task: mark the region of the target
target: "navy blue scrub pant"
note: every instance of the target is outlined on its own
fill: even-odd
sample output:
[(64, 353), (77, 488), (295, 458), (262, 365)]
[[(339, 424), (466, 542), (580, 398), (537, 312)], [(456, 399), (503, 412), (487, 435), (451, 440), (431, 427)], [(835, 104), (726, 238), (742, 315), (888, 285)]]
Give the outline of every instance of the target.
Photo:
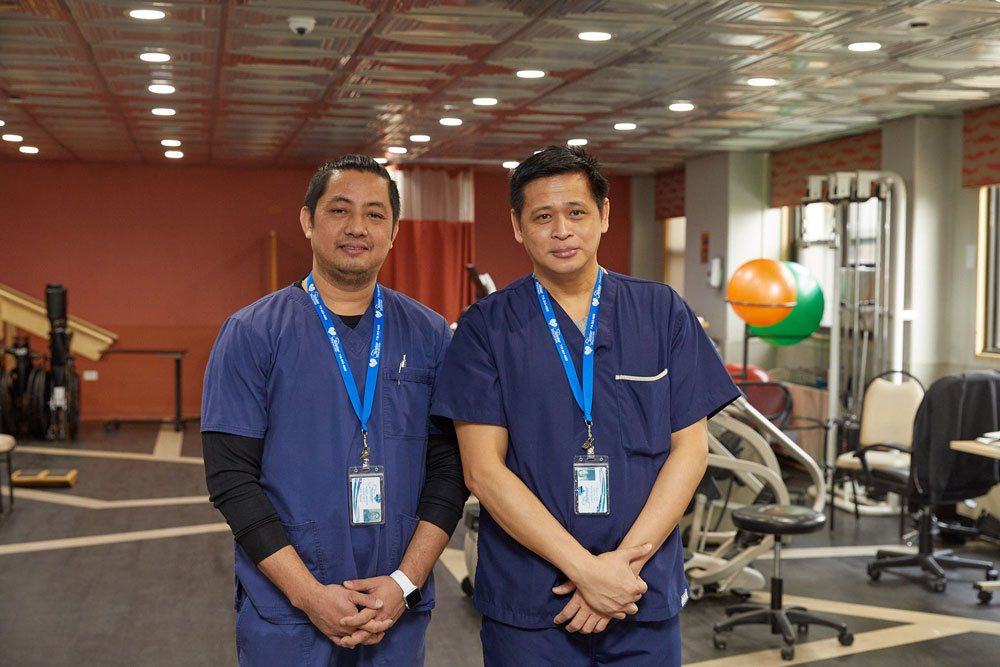
[(425, 648), (425, 633), (432, 613), (405, 611), (380, 642), (371, 646), (359, 646), (353, 649), (343, 649), (334, 644), (310, 623), (282, 624), (271, 623), (260, 616), (249, 598), (244, 597), (237, 612), (236, 639), (240, 667), (420, 667), (424, 664)]
[(557, 665), (561, 667), (585, 667), (612, 665), (634, 667), (679, 667), (681, 663), (681, 648), (679, 614), (663, 622), (621, 622), (613, 620), (603, 632), (594, 634), (571, 633), (564, 630), (564, 625), (541, 629), (525, 629), (508, 625), (483, 617), (481, 633), (485, 667), (525, 667), (529, 665)]

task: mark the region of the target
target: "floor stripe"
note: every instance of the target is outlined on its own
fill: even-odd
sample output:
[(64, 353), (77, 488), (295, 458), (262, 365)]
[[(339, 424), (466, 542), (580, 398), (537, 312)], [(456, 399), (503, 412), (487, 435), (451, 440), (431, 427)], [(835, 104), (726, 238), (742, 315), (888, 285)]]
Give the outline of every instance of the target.
[[(856, 634), (852, 646), (841, 646), (835, 637), (821, 640), (795, 643), (795, 659), (785, 661), (781, 657), (779, 648), (770, 649), (751, 653), (734, 654), (710, 660), (687, 664), (686, 667), (743, 667), (750, 664), (756, 667), (776, 667), (784, 665), (793, 665), (846, 656), (965, 633), (969, 630), (956, 627), (939, 628), (928, 625), (912, 625), (908, 624)], [(761, 641), (778, 641), (765, 632), (768, 627), (763, 626), (742, 626), (732, 632), (756, 632), (763, 633)]]
[[(889, 550), (909, 554), (917, 553), (917, 547), (910, 547), (900, 544), (887, 544), (885, 545), (866, 545), (854, 546), (820, 547), (782, 548), (782, 560), (808, 559), (817, 558), (856, 557), (875, 557), (877, 550)], [(773, 551), (769, 551), (760, 555), (757, 559), (773, 559)]]
[(176, 431), (173, 425), (163, 425), (158, 432), (153, 451), (153, 456), (160, 458), (175, 458), (180, 457), (183, 441), (184, 431)]
[(448, 570), (459, 584), (468, 575), (468, 571), (465, 559), (464, 549), (452, 548), (445, 548), (440, 557), (440, 561)]
[(73, 449), (33, 446), (18, 446), (14, 453), (27, 453), (58, 456), (82, 457), (164, 462), (203, 465), (204, 461), (201, 457), (179, 456), (169, 458), (148, 454), (112, 451), (101, 450)]
[(24, 499), (96, 510), (145, 507), (170, 506), (194, 504), (206, 504), (210, 501), (208, 496), (191, 496), (154, 498), (123, 500), (104, 500), (44, 490), (27, 488), (18, 488), (15, 495), (18, 500)]
[(205, 524), (170, 528), (70, 538), (0, 545), (0, 556), (7, 555), (33, 552), (96, 546), (120, 543), (187, 536), (220, 532), (231, 532), (227, 523)]

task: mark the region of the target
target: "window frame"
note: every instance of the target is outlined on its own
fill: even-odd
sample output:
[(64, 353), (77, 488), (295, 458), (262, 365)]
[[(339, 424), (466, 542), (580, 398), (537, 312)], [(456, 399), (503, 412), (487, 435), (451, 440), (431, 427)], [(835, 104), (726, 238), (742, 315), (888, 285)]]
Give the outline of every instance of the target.
[(1000, 360), (1000, 186), (983, 186), (979, 192), (979, 219), (977, 245), (977, 271), (975, 357)]

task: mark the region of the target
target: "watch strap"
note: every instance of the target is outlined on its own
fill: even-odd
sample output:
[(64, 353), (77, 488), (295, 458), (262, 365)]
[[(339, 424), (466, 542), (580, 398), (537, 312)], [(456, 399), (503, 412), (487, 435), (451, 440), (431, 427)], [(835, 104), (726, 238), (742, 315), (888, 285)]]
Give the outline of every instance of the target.
[(400, 587), (403, 593), (404, 603), (406, 603), (407, 608), (409, 608), (408, 600), (414, 592), (419, 590), (406, 575), (401, 570), (397, 569), (389, 575)]

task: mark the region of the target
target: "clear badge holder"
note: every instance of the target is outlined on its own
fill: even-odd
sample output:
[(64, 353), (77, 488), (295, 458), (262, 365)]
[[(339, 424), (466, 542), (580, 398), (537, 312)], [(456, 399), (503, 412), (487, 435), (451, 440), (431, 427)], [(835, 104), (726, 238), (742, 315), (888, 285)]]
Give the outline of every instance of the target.
[(376, 525), (385, 523), (385, 472), (383, 466), (355, 466), (348, 469), (349, 489), (349, 505), (351, 517), (351, 525)]
[(593, 516), (609, 515), (609, 460), (607, 456), (599, 455), (580, 455), (573, 458), (574, 510), (576, 515)]

